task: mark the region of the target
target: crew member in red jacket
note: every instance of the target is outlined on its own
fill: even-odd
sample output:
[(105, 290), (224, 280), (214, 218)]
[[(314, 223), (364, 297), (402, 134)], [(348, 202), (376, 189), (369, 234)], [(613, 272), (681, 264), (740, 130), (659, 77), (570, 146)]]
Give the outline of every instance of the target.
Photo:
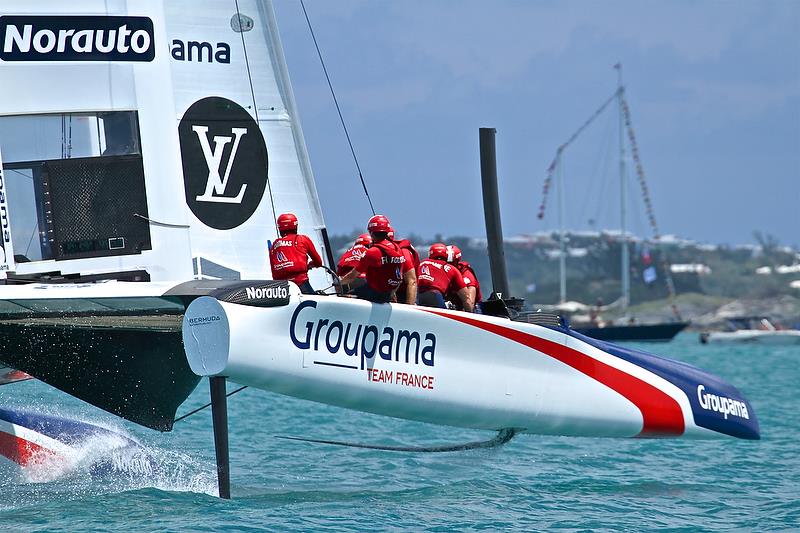
[(357, 266), (341, 278), (342, 285), (349, 285), (363, 273), (367, 282), (363, 285), (352, 289), (351, 293), (359, 298), (378, 303), (387, 303), (391, 302), (396, 290), (404, 280), (412, 284), (409, 273), (410, 267), (400, 247), (387, 238), (390, 225), (388, 218), (382, 215), (376, 215), (369, 219), (367, 228), (372, 239), (372, 244), (367, 250)]
[[(462, 253), (458, 246), (454, 245), (447, 246), (448, 254), (448, 263), (457, 267), (463, 278), (469, 296), (474, 304), (474, 311), (479, 313), (482, 300), (482, 295), (479, 282), (474, 270), (468, 262), (462, 260)], [(457, 309), (461, 310), (460, 299), (456, 293), (451, 292), (445, 295), (446, 300), (452, 302)]]
[(277, 223), (280, 237), (273, 242), (269, 252), (272, 276), (276, 280), (290, 280), (297, 284), (303, 294), (314, 294), (314, 290), (309, 281), (308, 276), (308, 269), (322, 266), (322, 260), (310, 238), (305, 235), (297, 233), (298, 223), (297, 217), (291, 213), (285, 213), (278, 216)]
[[(372, 240), (369, 234), (365, 233), (360, 235), (355, 241), (353, 245), (344, 252), (337, 263), (337, 275), (343, 276), (356, 267), (366, 252), (367, 248), (372, 244)], [(366, 275), (362, 273), (360, 277), (362, 280)]]
[(419, 291), (418, 300), (419, 305), (430, 307), (446, 308), (444, 295), (451, 292), (458, 295), (464, 310), (471, 312), (473, 308), (473, 303), (467, 292), (465, 283), (460, 273), (456, 267), (447, 263), (448, 255), (447, 247), (441, 243), (431, 245), (429, 252), (429, 258), (420, 262), (418, 280)]
[(411, 265), (411, 269), (408, 275), (409, 279), (413, 278), (414, 283), (411, 285), (404, 280), (398, 288), (396, 292), (396, 298), (398, 302), (412, 305), (416, 304), (417, 298), (417, 271), (420, 261), (419, 254), (408, 239), (396, 239), (394, 230), (391, 226), (388, 234), (388, 238), (400, 247), (406, 260)]

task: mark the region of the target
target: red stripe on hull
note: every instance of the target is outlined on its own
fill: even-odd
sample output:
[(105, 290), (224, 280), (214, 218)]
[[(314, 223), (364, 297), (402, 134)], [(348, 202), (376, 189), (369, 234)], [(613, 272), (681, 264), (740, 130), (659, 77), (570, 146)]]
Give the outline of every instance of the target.
[(22, 466), (27, 466), (34, 461), (39, 461), (44, 458), (52, 456), (56, 454), (50, 450), (28, 440), (0, 431), (0, 455), (1, 455)]
[(12, 383), (34, 379), (26, 373), (16, 370), (12, 370), (8, 372), (0, 374), (0, 385), (10, 384)]
[(638, 437), (678, 436), (685, 432), (685, 424), (682, 409), (675, 399), (656, 387), (642, 380), (588, 356), (579, 351), (558, 343), (506, 327), (485, 322), (468, 317), (441, 313), (431, 309), (425, 310), (439, 316), (452, 319), (496, 334), (534, 349), (564, 363), (617, 392), (633, 403), (641, 412), (643, 419), (643, 427)]

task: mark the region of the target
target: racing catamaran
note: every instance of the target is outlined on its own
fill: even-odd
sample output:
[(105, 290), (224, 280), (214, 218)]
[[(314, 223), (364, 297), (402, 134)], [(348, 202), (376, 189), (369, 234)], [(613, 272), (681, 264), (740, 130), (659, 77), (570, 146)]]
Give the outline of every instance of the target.
[[(181, 340), (181, 319), (187, 303), (230, 281), (261, 277), (269, 271), (266, 255), (269, 240), (276, 237), (275, 212), (292, 211), (300, 217), (303, 230), (327, 256), (331, 253), (270, 3), (250, 0), (205, 2), (147, 0), (135, 3), (80, 0), (69, 5), (8, 1), (0, 18), (0, 61), (3, 71), (0, 100), (0, 365), (15, 368), (117, 415), (157, 430), (171, 430), (176, 409), (200, 381), (188, 368)], [(320, 287), (330, 283), (323, 272), (313, 272), (311, 281)]]
[[(54, 4), (7, 3), (0, 25), (4, 82), (0, 87), (0, 212), (3, 230), (0, 274), (0, 361), (103, 409), (144, 426), (163, 431), (171, 430), (177, 408), (206, 375), (211, 385), (220, 472), (227, 470), (224, 380), (352, 409), (452, 426), (502, 431), (505, 440), (519, 432), (572, 435), (646, 437), (676, 436), (760, 438), (754, 408), (735, 387), (690, 365), (583, 337), (553, 315), (539, 315), (529, 325), (500, 318), (300, 293), (292, 283), (258, 279), (267, 271), (267, 241), (276, 236), (275, 214), (292, 210), (330, 261), (330, 249), (270, 2), (253, 0), (203, 2), (147, 0), (135, 3), (83, 0), (69, 5), (73, 17)], [(323, 271), (312, 275), (314, 286), (330, 284)], [(8, 431), (26, 431), (9, 415)], [(230, 495), (221, 478), (220, 496)]]

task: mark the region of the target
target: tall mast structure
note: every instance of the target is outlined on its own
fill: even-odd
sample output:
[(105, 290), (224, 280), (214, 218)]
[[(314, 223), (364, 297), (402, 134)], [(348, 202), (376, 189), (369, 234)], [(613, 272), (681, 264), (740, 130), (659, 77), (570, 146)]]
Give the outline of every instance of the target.
[(627, 211), (626, 206), (627, 200), (625, 164), (624, 121), (624, 102), (623, 97), (624, 91), (624, 87), (622, 79), (622, 67), (621, 63), (617, 63), (614, 67), (618, 73), (618, 88), (617, 95), (619, 110), (619, 162), (620, 184), (620, 214), (621, 236), (621, 273), (622, 295), (622, 305), (623, 313), (627, 312), (627, 309), (630, 302), (630, 263), (627, 232)]

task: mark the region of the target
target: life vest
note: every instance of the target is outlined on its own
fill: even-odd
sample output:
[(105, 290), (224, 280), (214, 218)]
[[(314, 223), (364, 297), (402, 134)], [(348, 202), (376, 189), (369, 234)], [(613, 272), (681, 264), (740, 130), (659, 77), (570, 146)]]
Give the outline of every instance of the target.
[[(343, 276), (354, 268), (358, 266), (361, 259), (366, 253), (367, 247), (363, 245), (354, 245), (343, 253), (337, 264), (337, 275)], [(363, 272), (360, 277), (366, 277)]]
[(413, 266), (416, 270), (420, 263), (420, 258), (419, 254), (407, 238), (399, 241), (394, 241), (397, 246), (401, 249), (405, 249), (410, 253), (412, 260)]
[[(385, 240), (372, 244), (362, 261), (363, 265), (366, 260), (366, 268), (358, 268), (365, 273), (367, 284), (374, 290), (380, 292), (389, 292), (397, 289), (402, 282), (404, 273), (409, 269), (401, 249), (393, 242)], [(379, 256), (371, 250), (378, 250)]]
[(308, 271), (308, 260), (306, 247), (298, 244), (299, 234), (291, 234), (275, 239), (270, 250), (270, 262), (274, 279), (292, 279), (307, 273)]
[(471, 275), (474, 280), (474, 283), (471, 279), (467, 286), (474, 286), (476, 289), (476, 294), (475, 303), (482, 302), (482, 295), (478, 278), (474, 270), (468, 262), (462, 261), (457, 264), (459, 270), (462, 274), (468, 271)]
[(420, 293), (432, 290), (436, 291), (444, 295), (451, 292), (456, 293), (465, 286), (462, 276), (457, 268), (443, 260), (437, 259), (426, 259), (421, 262), (417, 272), (417, 282)]
[[(404, 239), (397, 241), (393, 241), (405, 254), (410, 263), (409, 269), (413, 269), (417, 272), (420, 262), (420, 258), (418, 253), (414, 247), (413, 247), (408, 239)], [(402, 303), (407, 303), (407, 291), (408, 289), (405, 280), (403, 280), (396, 293), (398, 301)]]

